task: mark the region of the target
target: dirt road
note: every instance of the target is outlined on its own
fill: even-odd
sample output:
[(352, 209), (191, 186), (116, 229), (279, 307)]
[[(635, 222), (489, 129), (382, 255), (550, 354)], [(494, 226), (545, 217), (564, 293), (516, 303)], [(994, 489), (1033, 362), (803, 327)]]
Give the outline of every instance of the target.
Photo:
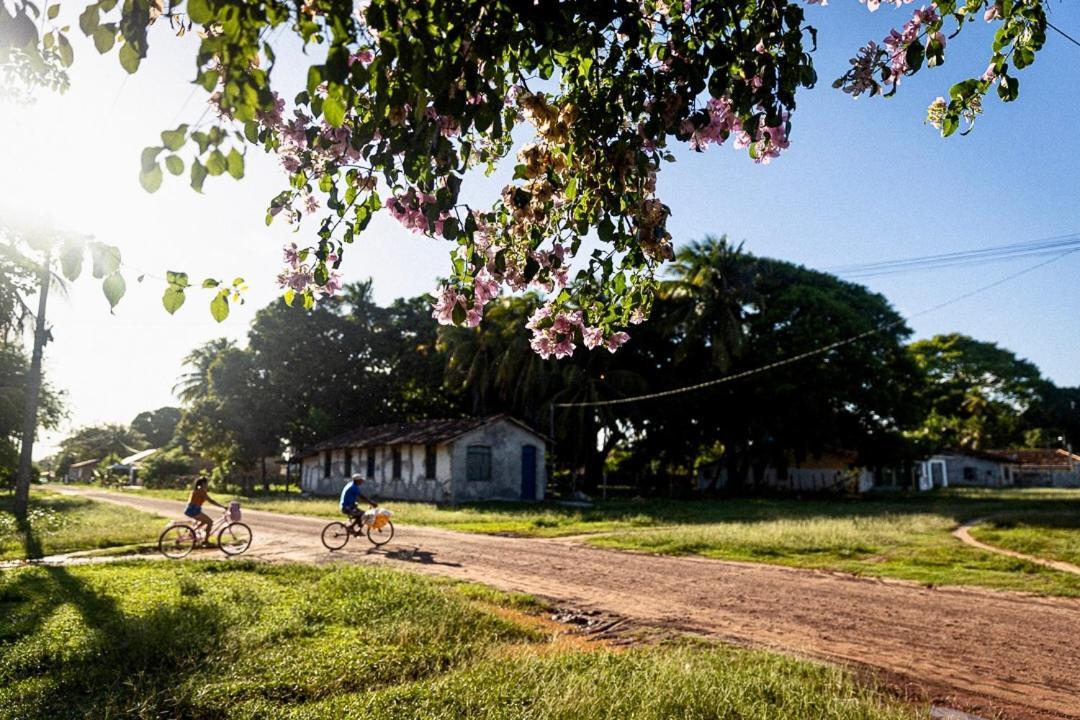
[[(909, 583), (770, 566), (690, 558), (664, 557), (599, 549), (567, 541), (497, 537), (418, 527), (399, 527), (394, 541), (381, 552), (355, 540), (343, 551), (331, 554), (322, 547), (318, 536), (326, 520), (247, 510), (245, 516), (256, 536), (250, 555), (270, 560), (318, 562), (343, 561), (385, 563), (539, 595), (576, 608), (594, 609), (625, 617), (641, 626), (676, 630), (848, 664), (871, 673), (901, 691), (988, 718), (1080, 718), (1080, 599), (1045, 598), (985, 590), (952, 588), (931, 589)], [(70, 490), (80, 495), (178, 517), (184, 504), (160, 499), (96, 491)]]

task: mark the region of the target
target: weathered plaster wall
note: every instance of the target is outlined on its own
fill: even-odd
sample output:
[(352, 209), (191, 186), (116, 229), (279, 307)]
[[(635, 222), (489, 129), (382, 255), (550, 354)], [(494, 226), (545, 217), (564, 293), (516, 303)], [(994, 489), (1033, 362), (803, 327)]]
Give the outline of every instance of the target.
[[(401, 478), (393, 478), (393, 450), (390, 445), (370, 448), (348, 448), (352, 456), (351, 472), (364, 475), (363, 493), (372, 498), (445, 502), (450, 501), (451, 455), (449, 446), (445, 444), (436, 447), (436, 473), (433, 479), (425, 477), (425, 445), (404, 444), (399, 446), (401, 451)], [(328, 478), (325, 474), (323, 454), (304, 458), (302, 465), (302, 487), (305, 491), (319, 495), (335, 495), (340, 493), (348, 479), (345, 469), (345, 449), (336, 449), (332, 451), (331, 473)], [(375, 473), (373, 477), (367, 477), (369, 453), (375, 456)]]
[[(514, 423), (506, 420), (500, 420), (467, 433), (454, 441), (452, 452), (453, 498), (455, 502), (463, 502), (492, 499), (517, 501), (522, 499), (522, 447), (528, 445), (536, 447), (536, 499), (541, 501), (545, 497), (546, 484), (545, 445), (544, 440)], [(471, 445), (491, 446), (491, 480), (486, 482), (467, 480), (467, 448)]]

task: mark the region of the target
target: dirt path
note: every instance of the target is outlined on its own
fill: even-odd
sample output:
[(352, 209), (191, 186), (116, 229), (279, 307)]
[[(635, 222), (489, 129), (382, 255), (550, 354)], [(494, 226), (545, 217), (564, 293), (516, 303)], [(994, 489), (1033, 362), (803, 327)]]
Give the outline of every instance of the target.
[(971, 529), (980, 524), (985, 522), (990, 518), (982, 518), (965, 523), (953, 531), (952, 535), (967, 545), (1000, 555), (1023, 560), (1064, 572), (1080, 575), (1080, 566), (1063, 561), (1042, 558), (995, 546), (977, 540), (970, 533)]
[[(344, 551), (331, 554), (322, 547), (318, 535), (327, 520), (247, 510), (245, 517), (255, 532), (255, 545), (247, 555), (271, 560), (386, 563), (556, 599), (561, 604), (623, 616), (641, 625), (706, 635), (749, 646), (762, 647), (849, 664), (917, 697), (991, 718), (1080, 718), (1080, 599), (1050, 598), (966, 588), (926, 588), (915, 584), (764, 565), (620, 552), (556, 541), (467, 534), (431, 528), (402, 526), (384, 551), (374, 551), (368, 543), (352, 541)], [(155, 498), (69, 489), (81, 495), (176, 517), (184, 504)]]

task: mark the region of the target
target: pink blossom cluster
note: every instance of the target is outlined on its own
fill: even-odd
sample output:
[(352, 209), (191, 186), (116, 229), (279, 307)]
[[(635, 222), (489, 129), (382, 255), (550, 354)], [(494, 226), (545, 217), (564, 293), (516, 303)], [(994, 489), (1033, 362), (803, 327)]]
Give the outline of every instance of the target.
[(550, 302), (535, 311), (525, 326), (533, 332), (529, 346), (545, 360), (553, 356), (558, 359), (572, 356), (577, 347), (574, 341), (579, 330), (584, 344), (590, 350), (604, 345), (612, 354), (629, 339), (629, 334), (620, 331), (610, 334), (605, 339), (603, 329), (586, 325), (581, 311), (555, 313)]
[(471, 302), (468, 295), (449, 285), (441, 287), (438, 292), (432, 315), (442, 325), (454, 325), (453, 315), (456, 308), (460, 306), (465, 312), (466, 316), (465, 323), (468, 327), (477, 327), (482, 320), (484, 307), (499, 295), (500, 289), (499, 283), (484, 269), (474, 277), (473, 294)]
[(840, 80), (835, 83), (833, 87), (839, 87), (854, 98), (868, 91), (873, 95), (880, 91), (880, 86), (876, 80), (876, 75), (881, 63), (881, 50), (875, 42), (869, 41), (866, 46), (860, 48), (856, 57), (849, 59), (852, 69)]
[(417, 233), (426, 234), (433, 230), (436, 235), (442, 235), (444, 222), (450, 217), (448, 213), (442, 212), (433, 223), (428, 224), (427, 209), (436, 204), (436, 197), (429, 193), (417, 192), (415, 188), (410, 188), (407, 192), (396, 194), (386, 201), (385, 205), (393, 217), (405, 227)]
[[(786, 133), (787, 115), (785, 114), (780, 125), (773, 127), (766, 126), (763, 122), (759, 125), (756, 136), (752, 136), (743, 129), (742, 122), (732, 108), (730, 99), (726, 97), (710, 99), (706, 107), (709, 118), (709, 123), (699, 128), (689, 119), (683, 120), (682, 131), (691, 134), (689, 142), (692, 149), (702, 152), (710, 143), (721, 144), (730, 136), (734, 134), (733, 146), (737, 149), (751, 148), (754, 160), (758, 163), (767, 164), (790, 146)], [(751, 82), (760, 87), (761, 78), (754, 77)]]
[[(909, 68), (907, 60), (907, 49), (913, 43), (919, 41), (919, 37), (925, 27), (940, 20), (935, 3), (915, 11), (911, 20), (906, 23), (900, 31), (893, 29), (883, 42), (889, 61), (885, 81), (894, 84), (899, 83), (902, 76)], [(945, 45), (945, 38), (942, 32), (936, 32), (933, 36), (941, 45)]]
[[(315, 282), (314, 269), (303, 262), (303, 252), (297, 247), (296, 243), (291, 243), (283, 247), (283, 255), (285, 266), (277, 278), (279, 287), (299, 293), (310, 292), (316, 300), (324, 296), (333, 296), (341, 289), (343, 282), (340, 272), (329, 268), (329, 277), (325, 285), (320, 285)], [(327, 258), (326, 264), (330, 266), (337, 262), (337, 255), (332, 253)]]
[(428, 107), (425, 111), (425, 115), (428, 119), (436, 121), (439, 127), (439, 131), (442, 136), (447, 138), (451, 138), (460, 134), (460, 126), (455, 119), (449, 116), (441, 115), (432, 107)]
[(879, 8), (883, 1), (887, 4), (891, 4), (898, 8), (905, 4), (910, 4), (914, 0), (860, 0), (860, 3), (865, 4), (870, 12), (874, 12)]

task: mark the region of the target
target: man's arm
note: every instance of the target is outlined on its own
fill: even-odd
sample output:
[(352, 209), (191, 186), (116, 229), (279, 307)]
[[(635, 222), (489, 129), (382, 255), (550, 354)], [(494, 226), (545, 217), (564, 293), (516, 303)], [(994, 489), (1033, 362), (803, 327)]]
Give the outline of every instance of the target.
[(373, 507), (377, 507), (377, 503), (372, 501), (364, 495), (360, 493), (357, 493), (357, 497), (367, 503)]

